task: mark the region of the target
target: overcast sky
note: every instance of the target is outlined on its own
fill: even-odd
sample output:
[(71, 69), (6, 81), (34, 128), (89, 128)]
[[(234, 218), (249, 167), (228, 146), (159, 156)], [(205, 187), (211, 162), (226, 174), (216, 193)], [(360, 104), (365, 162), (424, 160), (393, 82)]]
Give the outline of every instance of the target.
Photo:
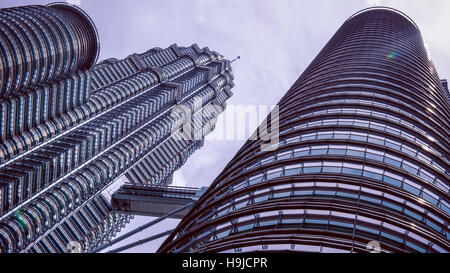
[[(100, 35), (101, 50), (99, 61), (110, 57), (123, 58), (132, 53), (142, 53), (153, 47), (165, 48), (176, 42), (179, 46), (188, 46), (196, 42), (200, 47), (206, 46), (232, 60), (238, 55), (242, 57), (232, 65), (236, 86), (232, 89), (234, 96), (228, 100), (228, 105), (272, 105), (276, 103), (299, 76), (346, 19), (356, 12), (373, 5), (389, 6), (403, 11), (417, 23), (428, 46), (434, 63), (441, 78), (450, 78), (450, 24), (448, 20), (450, 13), (450, 1), (445, 0), (252, 0), (77, 0), (71, 1), (81, 3), (80, 7), (90, 15), (97, 27)], [(225, 141), (212, 140), (205, 142), (205, 146), (190, 157), (185, 165), (175, 173), (174, 184), (199, 187), (210, 184), (242, 145), (245, 140)], [(177, 220), (166, 221), (132, 238), (142, 238), (175, 227)], [(0, 8), (33, 4), (45, 4), (52, 1), (1, 0)], [(155, 252), (161, 240), (131, 249), (134, 252)], [(152, 219), (147, 217), (137, 217), (126, 229), (127, 231)]]

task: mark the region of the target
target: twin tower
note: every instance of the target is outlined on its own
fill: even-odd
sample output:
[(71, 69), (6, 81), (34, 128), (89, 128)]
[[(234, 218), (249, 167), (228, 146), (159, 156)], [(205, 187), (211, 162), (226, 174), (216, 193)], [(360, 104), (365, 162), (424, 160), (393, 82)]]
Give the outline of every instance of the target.
[[(262, 140), (248, 140), (160, 248), (159, 252), (237, 252), (270, 251), (327, 252), (369, 252), (376, 246), (380, 252), (448, 252), (450, 248), (448, 227), (449, 211), (450, 108), (447, 90), (435, 70), (416, 24), (404, 14), (390, 8), (373, 8), (357, 13), (348, 19), (279, 102), (279, 117), (269, 116), (268, 120), (278, 119), (279, 142), (276, 149), (261, 149)], [(108, 188), (117, 187), (125, 176), (134, 183), (168, 186), (172, 175), (203, 142), (204, 136), (214, 128), (216, 117), (224, 110), (234, 84), (230, 63), (219, 54), (206, 48), (171, 46), (165, 49), (155, 48), (141, 54), (133, 54), (122, 60), (108, 59), (98, 63), (99, 41), (95, 25), (80, 8), (57, 2), (46, 6), (27, 6), (0, 10), (0, 252), (67, 252), (72, 242), (78, 242), (87, 252), (111, 240), (132, 216), (114, 211)], [(179, 130), (186, 120), (195, 125), (193, 130)], [(171, 111), (181, 104), (185, 111)]]

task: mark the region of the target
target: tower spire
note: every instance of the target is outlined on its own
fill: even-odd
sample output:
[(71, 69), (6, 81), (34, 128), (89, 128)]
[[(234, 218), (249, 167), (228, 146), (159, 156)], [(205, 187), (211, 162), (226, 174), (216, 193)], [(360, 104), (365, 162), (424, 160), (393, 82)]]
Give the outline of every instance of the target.
[(240, 59), (240, 56), (237, 56), (236, 58), (231, 61), (231, 63), (232, 63), (238, 59)]

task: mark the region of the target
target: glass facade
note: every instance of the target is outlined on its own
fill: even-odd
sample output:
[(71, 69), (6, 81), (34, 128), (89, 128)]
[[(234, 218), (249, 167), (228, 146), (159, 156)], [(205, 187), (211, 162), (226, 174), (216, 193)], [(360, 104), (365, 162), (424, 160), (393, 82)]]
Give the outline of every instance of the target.
[(0, 64), (1, 68), (0, 83), (0, 97), (10, 97), (54, 82), (68, 77), (75, 71), (88, 68), (96, 62), (99, 52), (98, 34), (95, 26), (87, 14), (78, 7), (64, 3), (56, 3), (45, 6), (27, 6), (0, 10), (0, 39), (2, 46), (0, 52)]
[(448, 85), (448, 81), (446, 79), (442, 79), (441, 82), (447, 97), (447, 99), (449, 102), (450, 104), (450, 93)]
[[(3, 97), (0, 102), (0, 123), (1, 131), (0, 154), (0, 252), (68, 252), (73, 241), (80, 243), (84, 252), (108, 241), (130, 220), (131, 216), (113, 212), (111, 202), (110, 188), (127, 180), (133, 183), (165, 186), (170, 183), (173, 172), (182, 166), (189, 156), (203, 145), (203, 139), (214, 125), (215, 119), (225, 108), (225, 101), (233, 94), (229, 91), (234, 85), (230, 63), (218, 53), (194, 44), (189, 47), (180, 47), (175, 44), (165, 49), (155, 48), (141, 54), (133, 54), (122, 60), (111, 58), (94, 65), (98, 48), (92, 42), (98, 38), (84, 37), (96, 28), (81, 9), (65, 4), (51, 4), (45, 7), (39, 6), (23, 7), (1, 10), (0, 14), (26, 14), (16, 25), (26, 28), (30, 21), (55, 22), (54, 29), (48, 31), (57, 41), (44, 40), (66, 50), (60, 53), (53, 48), (54, 65), (60, 66), (61, 71), (49, 77), (46, 82), (36, 82), (28, 92)], [(191, 133), (178, 129), (185, 119), (196, 125)], [(174, 106), (184, 105), (193, 115), (183, 112), (173, 115)], [(39, 62), (39, 58), (24, 57), (23, 61)], [(11, 71), (8, 77), (13, 77), (18, 70)], [(6, 94), (10, 89), (2, 87), (1, 91)], [(68, 22), (63, 28), (60, 19)], [(69, 43), (75, 43), (79, 47), (70, 47)], [(58, 41), (68, 43), (59, 45)]]
[(261, 141), (248, 141), (212, 184), (161, 247), (159, 252), (234, 252), (273, 251), (326, 252), (369, 252), (368, 243), (375, 240), (380, 243), (382, 252), (446, 252), (450, 251), (449, 212), (450, 107), (445, 92), (426, 50), (419, 30), (412, 20), (398, 11), (387, 8), (373, 8), (357, 13), (346, 21), (279, 103), (280, 109), (280, 140), (275, 151), (261, 151)]

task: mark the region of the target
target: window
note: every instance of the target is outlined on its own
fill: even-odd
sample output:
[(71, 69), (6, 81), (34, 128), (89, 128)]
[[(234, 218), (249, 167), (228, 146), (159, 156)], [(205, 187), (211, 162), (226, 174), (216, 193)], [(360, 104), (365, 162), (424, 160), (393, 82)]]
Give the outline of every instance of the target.
[(368, 142), (371, 143), (379, 145), (384, 145), (385, 139), (385, 138), (372, 135), (370, 135), (368, 139)]
[(419, 169), (417, 165), (411, 163), (406, 161), (404, 161), (402, 165), (402, 168), (410, 173), (411, 173), (415, 175), (417, 175)]
[(356, 234), (359, 235), (366, 237), (368, 237), (374, 239), (378, 239), (379, 231), (379, 230), (374, 229), (366, 227), (360, 225), (356, 225)]
[(422, 248), (408, 241), (406, 241), (406, 245), (411, 248), (420, 253), (426, 253), (425, 249)]
[(281, 169), (276, 169), (278, 170), (270, 170), (266, 177), (267, 177), (268, 180), (271, 179), (275, 178), (280, 177), (282, 173)]
[(434, 205), (437, 205), (438, 200), (430, 195), (425, 193), (425, 191), (423, 194), (423, 198)]
[(325, 172), (336, 173), (340, 173), (342, 168), (342, 163), (324, 162), (324, 166), (322, 171)]
[(349, 139), (350, 137), (350, 133), (348, 132), (335, 132), (334, 137), (336, 139)]
[(263, 176), (260, 174), (249, 178), (249, 185), (253, 185), (258, 183), (262, 181)]
[[(415, 157), (415, 156), (417, 152), (417, 151), (414, 150), (410, 148), (405, 146), (406, 145), (402, 145), (401, 149), (402, 151), (402, 152), (406, 153), (411, 156)], [(421, 158), (422, 162), (423, 161), (425, 160)], [(429, 161), (428, 163), (430, 163)]]
[(400, 152), (401, 148), (401, 143), (396, 142), (392, 140), (388, 140), (390, 141), (386, 141), (386, 146), (396, 150), (399, 150)]
[(344, 199), (350, 200), (354, 200), (358, 199), (358, 196), (355, 194), (348, 193), (344, 192), (337, 192), (336, 194), (336, 198), (337, 197)]
[(320, 196), (326, 196), (328, 197), (333, 196), (337, 193), (334, 191), (328, 191), (320, 190), (316, 190), (315, 193), (315, 195)]
[(303, 172), (306, 174), (309, 173), (319, 173), (321, 170), (321, 162), (317, 162), (311, 163), (309, 162), (304, 164)]
[(298, 169), (287, 169), (286, 168), (285, 173), (284, 175), (287, 176), (296, 175), (300, 173), (300, 169), (296, 168)]
[(351, 164), (349, 163), (344, 163), (343, 166), (342, 172), (347, 174), (354, 175), (358, 175), (358, 176), (362, 175), (362, 165)]
[(318, 133), (318, 137), (316, 138), (321, 139), (331, 139), (332, 137), (333, 132), (324, 132), (326, 133), (321, 132), (323, 133)]
[(382, 180), (382, 175), (383, 171), (378, 169), (373, 168), (365, 166), (364, 169), (363, 176), (374, 179), (378, 180)]
[(347, 146), (341, 145), (330, 145), (329, 152), (329, 154), (336, 155), (345, 155), (346, 150)]
[(279, 154), (278, 153), (277, 160), (282, 160), (289, 159), (291, 156), (292, 152), (290, 151), (286, 152), (283, 153)]
[(337, 125), (338, 121), (337, 119), (333, 119), (331, 120), (324, 120), (323, 123), (324, 126)]
[(309, 155), (309, 147), (304, 148), (296, 149), (294, 151), (294, 157), (298, 157), (305, 156)]
[(404, 189), (409, 192), (417, 196), (419, 196), (420, 192), (420, 189), (418, 189), (412, 186), (405, 183), (404, 182), (403, 187)]
[(351, 139), (353, 140), (365, 142), (367, 141), (367, 135), (358, 133), (352, 133), (351, 135)]
[(347, 156), (348, 155), (350, 155), (360, 157), (364, 157), (365, 152), (365, 148), (363, 148), (355, 146), (348, 146)]
[(346, 119), (340, 119), (338, 123), (340, 125), (349, 126), (353, 125), (353, 120), (349, 119), (348, 120)]
[(330, 221), (330, 224), (329, 229), (332, 230), (340, 232), (351, 233), (352, 233), (353, 229), (353, 224), (342, 222), (334, 221)]
[(383, 158), (384, 152), (379, 152), (371, 149), (367, 149), (366, 158), (378, 161), (383, 161)]
[(377, 205), (381, 205), (381, 200), (370, 197), (369, 197), (362, 195), (360, 196), (360, 200), (366, 203), (376, 204)]
[(386, 154), (384, 160), (384, 162), (390, 165), (397, 166), (395, 167), (400, 167), (401, 165), (401, 161), (403, 161), (399, 158), (392, 155)]
[(273, 195), (274, 199), (283, 198), (290, 197), (291, 193), (289, 192), (278, 192), (280, 193), (276, 193)]
[(387, 243), (395, 246), (399, 248), (403, 248), (402, 245), (403, 240), (400, 238), (391, 234), (384, 232), (382, 232), (382, 239), (381, 237), (382, 242), (386, 242)]
[(383, 201), (382, 205), (385, 207), (389, 208), (387, 209), (392, 209), (397, 211), (400, 212), (402, 211), (402, 208), (399, 206), (393, 204), (393, 203), (385, 201)]
[(294, 196), (311, 196), (313, 195), (313, 191), (311, 190), (307, 190), (309, 191), (294, 191)]
[(269, 196), (267, 195), (263, 195), (265, 196), (259, 196), (261, 197), (254, 198), (255, 203), (263, 202), (264, 201), (268, 200)]
[(323, 155), (327, 154), (327, 146), (319, 146), (317, 147), (312, 147), (311, 151), (311, 155)]
[(302, 141), (313, 140), (315, 139), (315, 133), (311, 134), (309, 134), (303, 135), (301, 139)]
[(270, 221), (263, 221), (259, 223), (259, 226), (262, 227), (273, 226), (277, 225), (278, 220), (277, 222), (277, 220), (274, 220)]
[(426, 222), (426, 224), (438, 232), (441, 232), (442, 228), (440, 227), (432, 221), (431, 221), (427, 219)]
[(328, 223), (328, 221), (327, 220), (309, 219), (305, 219), (304, 228), (319, 229), (325, 229)]
[(302, 223), (302, 219), (282, 219), (281, 222), (284, 225), (292, 226), (296, 226), (299, 227)]
[(401, 187), (402, 182), (401, 181), (385, 175), (383, 178), (383, 181), (389, 184), (397, 187)]
[(418, 214), (411, 211), (412, 210), (405, 209), (405, 212), (406, 216), (410, 217), (419, 221), (422, 221), (423, 219), (424, 218), (418, 215)]
[(423, 178), (427, 181), (431, 183), (433, 183), (435, 178), (436, 177), (427, 171), (423, 169), (420, 169), (419, 176)]

